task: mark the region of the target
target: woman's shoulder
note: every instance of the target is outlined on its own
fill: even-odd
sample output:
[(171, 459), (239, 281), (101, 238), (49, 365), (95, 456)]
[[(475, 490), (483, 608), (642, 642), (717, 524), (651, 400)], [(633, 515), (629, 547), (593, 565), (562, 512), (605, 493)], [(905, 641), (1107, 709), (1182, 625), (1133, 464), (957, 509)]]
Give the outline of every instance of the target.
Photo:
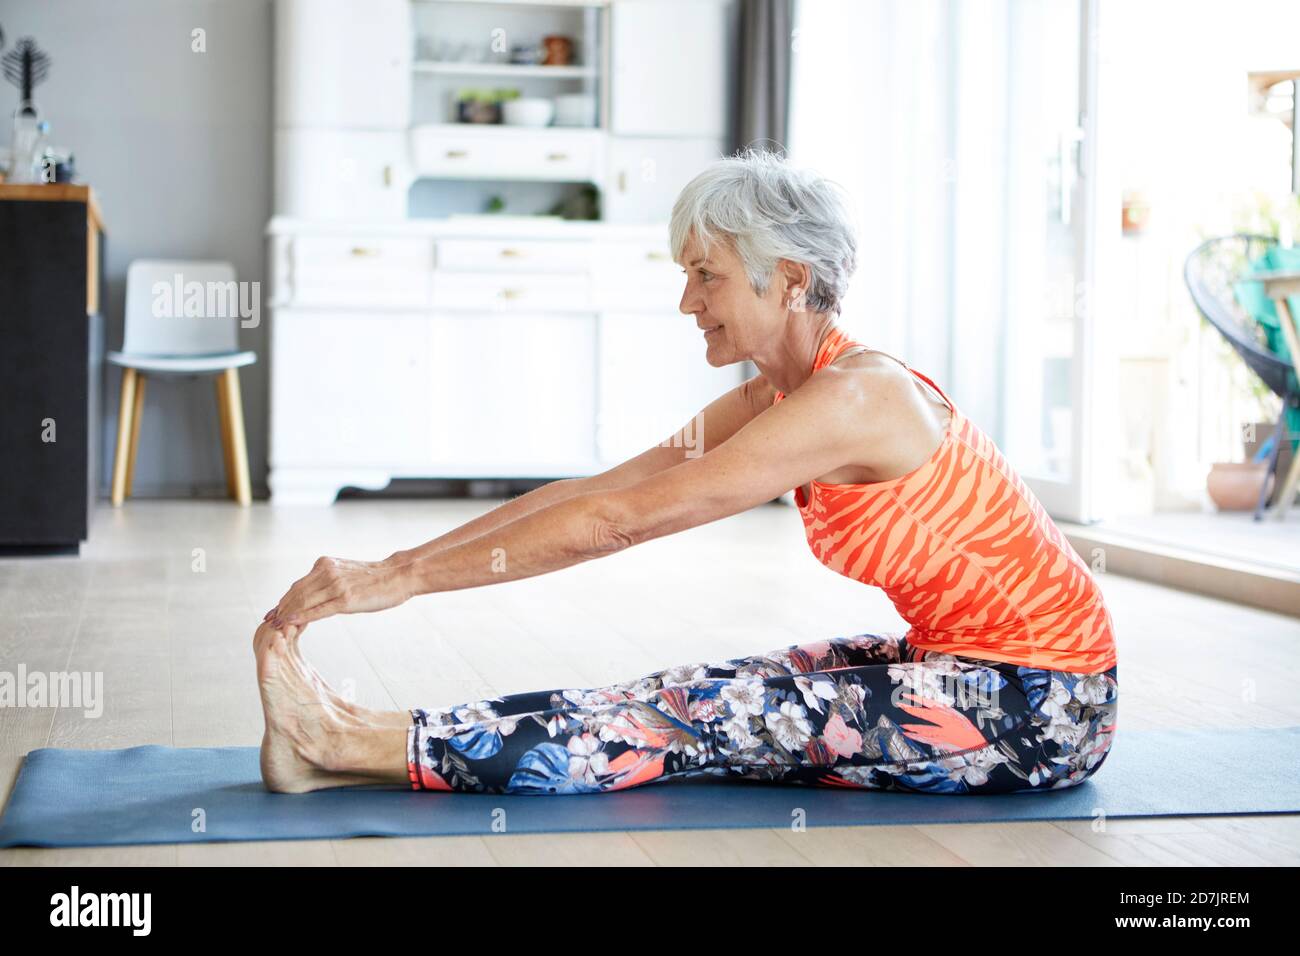
[[(915, 384), (910, 372), (904, 367), (872, 354), (863, 353), (836, 360), (819, 369), (795, 390), (801, 397), (800, 405), (806, 415), (828, 422), (836, 419), (849, 423), (875, 441), (888, 440), (894, 428), (909, 430), (922, 420), (924, 409), (911, 399)], [(766, 383), (755, 382), (755, 388), (761, 392), (769, 407), (788, 396)]]
[(912, 391), (915, 387), (915, 377), (907, 365), (893, 356), (877, 350), (862, 347), (846, 350), (818, 372), (823, 375), (822, 383), (830, 390), (845, 394), (859, 393), (892, 404), (900, 394)]

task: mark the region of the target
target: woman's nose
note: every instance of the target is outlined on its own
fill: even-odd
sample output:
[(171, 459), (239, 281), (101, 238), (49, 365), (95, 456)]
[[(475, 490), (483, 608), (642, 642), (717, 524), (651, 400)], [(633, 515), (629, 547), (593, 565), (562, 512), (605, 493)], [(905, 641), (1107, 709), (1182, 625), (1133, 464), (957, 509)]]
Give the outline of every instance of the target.
[(679, 307), (680, 311), (684, 314), (689, 315), (701, 310), (699, 303), (699, 298), (692, 286), (688, 283), (683, 293)]

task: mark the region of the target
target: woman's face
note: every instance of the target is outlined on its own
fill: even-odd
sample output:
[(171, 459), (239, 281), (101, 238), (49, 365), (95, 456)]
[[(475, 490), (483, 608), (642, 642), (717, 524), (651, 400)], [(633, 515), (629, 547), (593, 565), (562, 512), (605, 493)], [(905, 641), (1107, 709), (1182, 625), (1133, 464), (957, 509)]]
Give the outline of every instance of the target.
[(780, 336), (789, 311), (783, 306), (787, 282), (782, 269), (775, 269), (766, 294), (761, 297), (754, 293), (739, 258), (729, 242), (713, 241), (707, 257), (692, 232), (685, 246), (681, 264), (686, 275), (686, 285), (679, 308), (682, 313), (694, 316), (707, 344), (706, 358), (711, 366), (720, 367), (754, 357), (756, 349)]

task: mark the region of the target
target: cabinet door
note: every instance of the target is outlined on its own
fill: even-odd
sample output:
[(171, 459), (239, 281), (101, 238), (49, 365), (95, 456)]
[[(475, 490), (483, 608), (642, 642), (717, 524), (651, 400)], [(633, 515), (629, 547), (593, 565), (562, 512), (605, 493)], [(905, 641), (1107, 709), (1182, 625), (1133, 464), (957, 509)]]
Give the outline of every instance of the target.
[(409, 0), (276, 0), (276, 127), (333, 127), (380, 130), (404, 130), (410, 122), (412, 30)]
[[(608, 312), (601, 315), (600, 338), (600, 382), (597, 439), (598, 458), (602, 465), (616, 464), (670, 438), (708, 404), (743, 380), (741, 364), (716, 369), (705, 359), (706, 345), (692, 317), (664, 312)], [(694, 428), (687, 434), (688, 443), (703, 438), (705, 443), (687, 449), (701, 453), (708, 449), (707, 437)]]
[(721, 137), (727, 135), (727, 80), (731, 55), (728, 24), (732, 10), (729, 0), (620, 0), (611, 7), (611, 131), (616, 134), (693, 137)]
[(665, 222), (669, 219), (673, 203), (682, 188), (711, 162), (721, 157), (721, 139), (677, 139), (612, 136), (608, 143), (607, 187), (603, 196), (605, 219), (610, 222), (629, 223)]
[(432, 433), (435, 474), (474, 477), (538, 477), (589, 472), (594, 459), (596, 317), (588, 313), (501, 313), (486, 311), (443, 312), (435, 312), (431, 341)]
[(407, 216), (407, 193), (411, 180), (407, 135), (401, 132), (354, 131), (317, 129), (276, 129), (275, 206), (278, 215), (319, 220), (360, 219), (402, 220)]
[(430, 318), (422, 314), (308, 311), (276, 309), (272, 323), (272, 363), (271, 387), (272, 463), (276, 467), (355, 466), (396, 469), (426, 466), (430, 458), (428, 345)]

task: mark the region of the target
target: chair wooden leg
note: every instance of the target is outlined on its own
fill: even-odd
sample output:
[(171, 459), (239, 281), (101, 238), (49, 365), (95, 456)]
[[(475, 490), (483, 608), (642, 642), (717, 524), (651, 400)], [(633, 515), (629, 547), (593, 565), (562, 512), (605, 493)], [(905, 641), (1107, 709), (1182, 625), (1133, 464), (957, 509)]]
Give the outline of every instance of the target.
[(228, 497), (236, 498), (235, 470), (230, 432), (229, 409), (229, 402), (227, 396), (226, 379), (224, 374), (218, 374), (215, 378), (215, 384), (219, 417), (220, 435), (223, 457), (223, 467)]
[(116, 447), (111, 485), (111, 502), (114, 507), (121, 506), (126, 495), (132, 421), (135, 411), (135, 394), (137, 382), (137, 373), (135, 369), (124, 368), (122, 374)]
[(235, 500), (242, 506), (248, 506), (251, 502), (251, 492), (241, 394), (237, 369), (227, 369), (222, 374), (224, 381), (222, 388), (224, 392), (231, 471), (233, 475)]
[(145, 393), (146, 383), (146, 377), (142, 372), (137, 372), (134, 393), (125, 483), (125, 496), (129, 497), (132, 493), (134, 472), (136, 463)]

